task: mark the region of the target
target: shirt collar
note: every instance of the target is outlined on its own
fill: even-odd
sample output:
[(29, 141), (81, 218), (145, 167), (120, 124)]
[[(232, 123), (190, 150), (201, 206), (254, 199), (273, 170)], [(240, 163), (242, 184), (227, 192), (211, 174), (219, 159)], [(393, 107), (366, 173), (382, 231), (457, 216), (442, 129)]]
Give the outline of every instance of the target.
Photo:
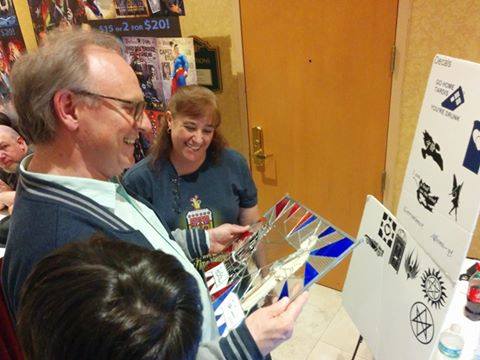
[(27, 170), (30, 162), (34, 154), (32, 154), (25, 157), (20, 164), (20, 171), (30, 176), (42, 180), (55, 183), (65, 187), (71, 190), (79, 193), (93, 200), (99, 204), (112, 210), (115, 210), (116, 194), (119, 184), (111, 181), (104, 181), (88, 178), (68, 176), (56, 175), (32, 172)]

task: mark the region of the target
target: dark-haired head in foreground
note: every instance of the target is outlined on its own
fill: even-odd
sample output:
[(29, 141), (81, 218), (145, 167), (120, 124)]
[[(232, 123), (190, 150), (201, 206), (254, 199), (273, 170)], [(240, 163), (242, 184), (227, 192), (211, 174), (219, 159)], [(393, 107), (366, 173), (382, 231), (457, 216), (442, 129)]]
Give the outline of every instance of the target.
[(17, 332), (27, 359), (193, 359), (197, 352), (201, 335), (202, 313), (198, 287), (194, 278), (186, 272), (176, 258), (160, 251), (152, 251), (120, 241), (110, 240), (102, 235), (96, 235), (87, 242), (71, 243), (55, 251), (37, 264), (29, 276), (22, 289), (19, 318)]

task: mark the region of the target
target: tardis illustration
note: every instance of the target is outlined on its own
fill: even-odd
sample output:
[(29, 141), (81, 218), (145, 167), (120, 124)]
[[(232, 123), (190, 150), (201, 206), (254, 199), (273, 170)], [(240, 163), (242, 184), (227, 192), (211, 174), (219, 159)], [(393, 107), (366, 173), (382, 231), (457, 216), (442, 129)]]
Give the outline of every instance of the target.
[(462, 104), (464, 103), (464, 95), (461, 86), (457, 89), (444, 100), (441, 104), (441, 106), (452, 111), (453, 111), (457, 108)]

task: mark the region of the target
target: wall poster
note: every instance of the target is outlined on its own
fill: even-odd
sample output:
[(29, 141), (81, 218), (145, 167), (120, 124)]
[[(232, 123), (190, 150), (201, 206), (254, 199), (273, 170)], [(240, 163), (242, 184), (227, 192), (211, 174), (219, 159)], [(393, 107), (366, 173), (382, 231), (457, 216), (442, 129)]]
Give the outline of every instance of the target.
[(193, 42), (193, 38), (164, 38), (142, 37), (123, 37), (122, 40), (125, 45), (126, 57), (136, 74), (147, 102), (147, 108), (150, 110), (165, 111), (166, 105), (173, 94), (180, 87), (197, 83), (195, 60)]
[(15, 9), (12, 0), (4, 0), (0, 2), (0, 102), (8, 100), (10, 97), (11, 90), (10, 85), (10, 71), (12, 66), (16, 60), (25, 50), (25, 45), (18, 21)]

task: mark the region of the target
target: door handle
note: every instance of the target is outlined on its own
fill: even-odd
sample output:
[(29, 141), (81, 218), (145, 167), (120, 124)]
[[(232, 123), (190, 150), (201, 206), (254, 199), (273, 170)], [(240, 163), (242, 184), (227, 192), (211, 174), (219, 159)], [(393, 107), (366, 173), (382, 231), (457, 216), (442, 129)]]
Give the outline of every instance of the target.
[(265, 159), (273, 155), (271, 154), (266, 154), (264, 150), (264, 146), (263, 131), (260, 126), (252, 127), (253, 150), (253, 160), (256, 166), (263, 167), (265, 164)]

